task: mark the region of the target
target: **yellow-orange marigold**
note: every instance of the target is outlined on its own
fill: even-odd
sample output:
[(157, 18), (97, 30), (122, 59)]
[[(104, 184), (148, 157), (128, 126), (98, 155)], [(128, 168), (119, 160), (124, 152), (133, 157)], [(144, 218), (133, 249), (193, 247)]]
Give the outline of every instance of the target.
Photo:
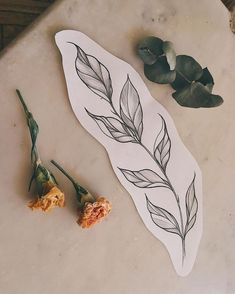
[(100, 221), (111, 212), (111, 204), (107, 199), (103, 197), (99, 197), (94, 203), (86, 202), (79, 218), (77, 222), (83, 228), (89, 228)]
[(60, 207), (64, 207), (65, 204), (64, 193), (60, 191), (60, 189), (56, 186), (52, 186), (46, 194), (40, 197), (39, 197), (35, 200), (31, 201), (28, 205), (32, 210), (41, 209), (41, 210), (46, 212), (57, 206)]

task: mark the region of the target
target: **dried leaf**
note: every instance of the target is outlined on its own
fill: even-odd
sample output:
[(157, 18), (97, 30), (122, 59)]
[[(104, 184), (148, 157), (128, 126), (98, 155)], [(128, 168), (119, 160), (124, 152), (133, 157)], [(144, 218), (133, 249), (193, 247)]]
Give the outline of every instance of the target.
[(120, 115), (125, 124), (131, 129), (132, 129), (135, 134), (140, 141), (142, 135), (143, 129), (143, 113), (142, 108), (140, 102), (139, 96), (137, 91), (131, 82), (128, 75), (126, 83), (124, 85), (120, 95)]
[(146, 195), (147, 207), (147, 208), (150, 213), (152, 219), (155, 224), (159, 227), (168, 232), (176, 234), (180, 236), (181, 236), (179, 225), (175, 217), (170, 213), (166, 210), (160, 207), (156, 206), (152, 203), (150, 201)]

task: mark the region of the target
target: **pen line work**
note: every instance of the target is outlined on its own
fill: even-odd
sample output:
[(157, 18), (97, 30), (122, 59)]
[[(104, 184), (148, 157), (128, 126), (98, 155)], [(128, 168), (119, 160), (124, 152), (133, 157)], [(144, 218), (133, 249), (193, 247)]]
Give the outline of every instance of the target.
[[(77, 53), (75, 60), (75, 69), (78, 76), (83, 83), (95, 94), (102, 100), (110, 105), (110, 116), (104, 116), (101, 114), (94, 114), (85, 108), (86, 113), (93, 119), (103, 134), (119, 143), (132, 143), (137, 144), (143, 148), (154, 162), (157, 168), (157, 172), (148, 168), (144, 168), (140, 170), (132, 170), (118, 167), (118, 168), (127, 181), (140, 189), (144, 189), (143, 196), (145, 196), (146, 207), (154, 224), (166, 232), (178, 235), (181, 239), (182, 247), (182, 267), (186, 256), (186, 249), (185, 242), (187, 234), (194, 226), (196, 222), (198, 210), (198, 201), (196, 196), (195, 185), (196, 174), (195, 171), (192, 180), (188, 187), (186, 194), (183, 201), (177, 193), (168, 175), (167, 170), (168, 163), (171, 158), (171, 153), (172, 143), (168, 131), (166, 122), (162, 115), (158, 114), (161, 123), (161, 127), (156, 137), (152, 151), (143, 142), (142, 137), (144, 130), (144, 119), (142, 106), (140, 100), (139, 94), (128, 74), (119, 96), (119, 109), (115, 108), (113, 102), (113, 91), (111, 75), (107, 67), (103, 64), (95, 57), (85, 53), (76, 43), (68, 42), (76, 47)], [(173, 213), (152, 203), (148, 197), (148, 189), (168, 189), (176, 201), (179, 217), (174, 216)]]

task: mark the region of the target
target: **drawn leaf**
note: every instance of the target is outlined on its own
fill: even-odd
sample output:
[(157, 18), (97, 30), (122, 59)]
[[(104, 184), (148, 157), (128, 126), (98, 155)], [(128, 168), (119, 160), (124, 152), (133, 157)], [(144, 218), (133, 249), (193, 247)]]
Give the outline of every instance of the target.
[(195, 178), (195, 174), (194, 177), (187, 191), (185, 200), (186, 206), (186, 211), (187, 221), (186, 225), (185, 234), (194, 226), (196, 220), (198, 208), (198, 203), (195, 192), (195, 184), (194, 186)]
[(138, 139), (140, 140), (142, 135), (143, 129), (143, 113), (142, 108), (140, 102), (139, 96), (137, 91), (131, 82), (128, 75), (127, 80), (122, 89), (120, 96), (120, 115), (125, 124), (136, 134)]
[(153, 188), (160, 187), (169, 188), (169, 187), (166, 181), (159, 176), (158, 174), (153, 171), (149, 169), (145, 169), (137, 171), (133, 171), (125, 169), (122, 169), (120, 168), (121, 171), (127, 180), (136, 186), (140, 188)]
[(155, 141), (154, 148), (154, 156), (161, 165), (164, 170), (166, 170), (166, 167), (168, 162), (170, 158), (171, 140), (170, 140), (166, 125), (165, 121), (161, 115), (160, 114), (162, 121), (162, 127)]
[(149, 211), (153, 222), (159, 227), (168, 232), (172, 233), (177, 234), (180, 236), (181, 236), (179, 225), (175, 217), (170, 213), (166, 210), (160, 207), (156, 206), (152, 203), (150, 201), (146, 195), (147, 207), (148, 211)]
[(80, 47), (73, 43), (72, 44), (76, 46), (77, 52), (77, 56), (75, 62), (76, 71), (79, 77), (89, 89), (99, 96), (107, 101), (111, 100), (113, 90), (112, 88), (112, 84), (109, 72), (107, 68), (97, 59), (93, 56), (86, 54)]
[(92, 114), (87, 110), (86, 110), (89, 116), (95, 121), (102, 132), (107, 136), (119, 142), (124, 143), (131, 142), (136, 143), (136, 139), (132, 137), (130, 133), (128, 133), (128, 129), (126, 128), (124, 124), (117, 119), (112, 117), (106, 117)]

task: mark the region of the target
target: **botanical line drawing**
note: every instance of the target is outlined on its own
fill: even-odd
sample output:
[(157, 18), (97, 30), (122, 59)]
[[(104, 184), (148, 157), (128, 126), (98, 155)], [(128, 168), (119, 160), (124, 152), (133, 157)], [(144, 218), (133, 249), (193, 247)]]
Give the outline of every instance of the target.
[[(118, 167), (125, 179), (140, 189), (146, 189), (143, 194), (146, 200), (146, 207), (151, 217), (153, 223), (158, 227), (169, 233), (177, 234), (181, 238), (182, 246), (182, 266), (186, 255), (185, 242), (187, 234), (193, 227), (197, 219), (198, 205), (195, 189), (195, 184), (196, 174), (194, 173), (193, 179), (189, 185), (185, 196), (184, 205), (172, 184), (167, 172), (167, 165), (171, 158), (171, 140), (167, 128), (166, 122), (162, 116), (158, 114), (162, 124), (154, 143), (152, 151), (145, 145), (142, 139), (142, 135), (144, 131), (144, 119), (139, 94), (128, 75), (120, 93), (119, 104), (118, 111), (114, 106), (112, 98), (113, 94), (112, 82), (109, 70), (96, 57), (86, 54), (76, 43), (68, 42), (76, 47), (77, 51), (77, 55), (75, 61), (75, 69), (78, 76), (85, 85), (95, 94), (110, 105), (110, 116), (96, 115), (85, 108), (87, 113), (96, 123), (101, 131), (108, 137), (120, 143), (132, 143), (137, 144), (145, 150), (154, 162), (158, 168), (158, 172), (148, 168), (144, 168), (140, 170), (131, 170)], [(147, 189), (157, 189), (155, 188), (169, 189), (176, 202), (178, 208), (179, 216), (178, 218), (164, 208), (157, 206), (150, 201), (147, 195)]]

